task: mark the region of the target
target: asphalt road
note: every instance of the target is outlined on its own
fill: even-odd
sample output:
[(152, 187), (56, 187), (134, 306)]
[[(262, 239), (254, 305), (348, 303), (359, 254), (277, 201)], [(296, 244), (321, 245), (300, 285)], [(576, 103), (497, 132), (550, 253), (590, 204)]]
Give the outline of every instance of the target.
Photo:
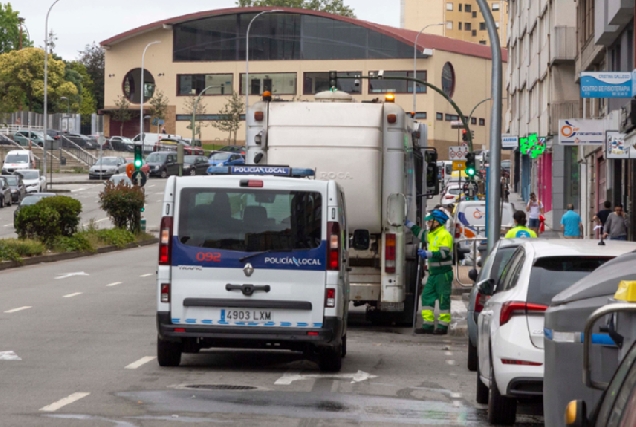
[[(213, 350), (184, 356), (180, 368), (160, 368), (155, 358), (155, 278), (157, 247), (152, 246), (49, 264), (0, 271), (0, 425), (27, 427), (53, 426), (156, 427), (182, 425), (329, 426), (352, 425), (376, 426), (399, 425), (486, 426), (486, 408), (475, 403), (475, 375), (466, 369), (466, 338), (411, 336), (409, 328), (371, 328), (360, 322), (348, 331), (348, 352), (340, 375), (321, 374), (316, 365), (291, 352)], [(542, 417), (534, 415), (520, 415), (518, 426), (542, 426)], [(537, 407), (523, 406), (521, 412), (536, 413)]]

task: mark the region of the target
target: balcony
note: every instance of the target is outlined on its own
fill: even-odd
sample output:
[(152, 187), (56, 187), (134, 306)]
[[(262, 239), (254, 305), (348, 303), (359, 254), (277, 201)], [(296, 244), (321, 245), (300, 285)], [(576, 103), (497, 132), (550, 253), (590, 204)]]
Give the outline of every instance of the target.
[(567, 26), (556, 26), (550, 37), (550, 65), (572, 62), (574, 61), (577, 53), (576, 36), (576, 28)]
[(550, 106), (550, 122), (549, 131), (550, 135), (558, 135), (559, 131), (559, 120), (574, 118), (580, 118), (581, 116), (579, 100), (574, 101), (565, 101), (553, 103)]

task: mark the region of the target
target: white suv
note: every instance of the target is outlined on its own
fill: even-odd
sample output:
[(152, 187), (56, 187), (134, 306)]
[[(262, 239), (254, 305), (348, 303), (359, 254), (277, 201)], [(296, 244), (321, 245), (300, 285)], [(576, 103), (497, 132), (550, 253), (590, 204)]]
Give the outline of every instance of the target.
[(483, 285), (480, 293), (492, 296), (485, 305), (478, 318), (478, 346), (477, 403), (488, 403), (488, 419), (493, 424), (511, 424), (515, 423), (517, 399), (543, 396), (544, 352), (544, 313), (554, 296), (572, 285), (610, 259), (635, 249), (635, 243), (610, 241), (604, 246), (599, 246), (597, 240), (541, 240), (531, 239), (521, 245), (504, 268), (497, 284), (492, 279)]

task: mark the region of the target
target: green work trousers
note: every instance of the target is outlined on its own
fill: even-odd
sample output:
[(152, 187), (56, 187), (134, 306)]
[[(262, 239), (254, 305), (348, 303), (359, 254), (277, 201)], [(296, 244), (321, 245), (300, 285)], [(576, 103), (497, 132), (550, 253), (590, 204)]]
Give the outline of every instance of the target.
[(438, 329), (448, 329), (451, 320), (450, 307), (450, 299), (453, 276), (452, 270), (444, 273), (434, 274), (429, 275), (422, 292), (422, 314), (423, 322), (422, 327), (425, 329), (433, 329), (435, 320), (434, 313), (435, 301), (439, 299), (439, 310)]

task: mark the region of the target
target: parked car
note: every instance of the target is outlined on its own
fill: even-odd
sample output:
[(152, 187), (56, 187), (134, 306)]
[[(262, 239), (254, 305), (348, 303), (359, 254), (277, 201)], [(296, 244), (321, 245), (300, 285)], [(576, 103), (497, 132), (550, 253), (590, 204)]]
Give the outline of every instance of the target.
[(17, 207), (14, 212), (14, 223), (16, 219), (19, 212), (22, 207), (35, 204), (43, 198), (56, 196), (58, 194), (52, 193), (35, 193), (31, 194), (28, 194), (20, 203)]
[(35, 168), (35, 158), (32, 150), (11, 150), (6, 155), (2, 165), (2, 174), (12, 174), (16, 171), (21, 170)]
[(445, 188), (442, 195), (441, 199), (440, 204), (444, 206), (449, 206), (454, 204), (458, 202), (459, 198), (462, 193), (462, 188), (458, 185), (450, 185)]
[(518, 399), (543, 397), (544, 351), (544, 314), (553, 297), (613, 258), (629, 250), (630, 245), (613, 245), (599, 246), (597, 240), (551, 240), (529, 239), (519, 246), (505, 267), (499, 283), (488, 282), (479, 288), (479, 292), (490, 296), (478, 318), (478, 350), (477, 401), (488, 401), (488, 418), (491, 424), (511, 425), (515, 422)]
[(52, 138), (55, 140), (57, 140), (66, 135), (68, 133), (64, 131), (62, 131), (51, 129), (47, 129), (47, 134)]
[(114, 136), (109, 139), (107, 143), (110, 149), (117, 151), (128, 152), (134, 152), (134, 144), (132, 139), (126, 137), (120, 136)]
[(245, 164), (245, 157), (239, 154), (228, 152), (220, 152), (212, 155), (208, 160), (209, 166), (227, 166)]
[(476, 372), (478, 367), (478, 356), (477, 352), (478, 334), (477, 320), (489, 296), (479, 293), (479, 287), (484, 285), (484, 282), (490, 280), (494, 281), (495, 286), (501, 277), (505, 266), (519, 245), (527, 240), (523, 239), (500, 239), (487, 257), (471, 291), (469, 299), (467, 315), (468, 343), (468, 357), (467, 366), (470, 371)]
[(203, 155), (204, 151), (198, 147), (194, 147), (186, 143), (183, 140), (174, 138), (163, 138), (155, 143), (152, 151), (176, 151), (179, 144), (183, 146), (184, 154), (189, 155)]
[(95, 150), (99, 148), (97, 140), (89, 136), (77, 134), (70, 133), (64, 136), (84, 150)]
[[(142, 159), (142, 165), (140, 169), (147, 175), (149, 175), (150, 171), (150, 167), (144, 159)], [(130, 157), (126, 157), (125, 159), (128, 165), (129, 164), (133, 164), (134, 162), (134, 158)]]
[(7, 206), (11, 206), (12, 202), (12, 197), (11, 188), (7, 180), (6, 176), (0, 176), (0, 208)]
[(22, 199), (26, 196), (27, 192), (21, 175), (5, 175), (6, 178), (11, 189), (12, 199), (12, 203), (20, 203)]
[[(206, 175), (209, 165), (207, 157), (203, 155), (184, 155), (183, 175)], [(174, 172), (169, 171), (170, 175)], [(178, 171), (178, 165), (177, 167), (177, 173)]]
[(23, 181), (26, 188), (27, 193), (39, 193), (44, 191), (46, 187), (47, 180), (45, 176), (41, 175), (40, 171), (36, 169), (26, 169), (24, 170), (20, 170), (15, 172), (15, 174), (19, 174), (22, 178)]
[[(23, 146), (28, 146), (31, 140), (32, 145), (36, 145), (42, 147), (44, 139), (43, 132), (34, 131), (26, 130), (18, 130), (13, 136), (14, 141), (19, 144)], [(47, 141), (53, 141), (53, 138), (47, 135)]]
[(89, 179), (109, 179), (112, 175), (121, 173), (126, 172), (126, 162), (125, 158), (121, 157), (100, 157), (97, 161), (89, 170)]
[(127, 185), (131, 186), (133, 185), (131, 179), (125, 174), (117, 174), (110, 177), (109, 180), (111, 182), (115, 185), (119, 185), (120, 182), (124, 182)]
[(227, 152), (238, 153), (242, 155), (245, 155), (245, 147), (243, 146), (229, 145), (230, 146), (225, 146), (219, 149), (218, 151), (223, 152)]
[(169, 176), (168, 168), (173, 166), (176, 162), (176, 152), (172, 151), (160, 151), (151, 153), (146, 157), (146, 161), (150, 168), (149, 172), (149, 176), (159, 176), (165, 178)]

